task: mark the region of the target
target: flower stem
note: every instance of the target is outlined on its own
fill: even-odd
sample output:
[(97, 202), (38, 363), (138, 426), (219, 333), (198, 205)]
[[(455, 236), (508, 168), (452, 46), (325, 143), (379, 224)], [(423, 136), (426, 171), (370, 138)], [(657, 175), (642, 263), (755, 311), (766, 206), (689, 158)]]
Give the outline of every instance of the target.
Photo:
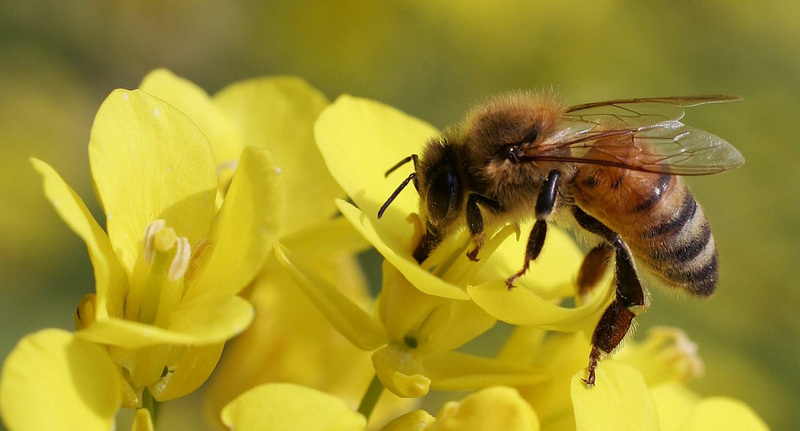
[(383, 391), (384, 388), (376, 374), (372, 380), (364, 395), (358, 408), (358, 412), (362, 414), (368, 421)]
[(142, 396), (142, 408), (148, 409), (150, 412), (150, 414), (153, 425), (155, 425), (157, 421), (160, 410), (160, 402), (156, 401), (148, 389), (144, 389)]

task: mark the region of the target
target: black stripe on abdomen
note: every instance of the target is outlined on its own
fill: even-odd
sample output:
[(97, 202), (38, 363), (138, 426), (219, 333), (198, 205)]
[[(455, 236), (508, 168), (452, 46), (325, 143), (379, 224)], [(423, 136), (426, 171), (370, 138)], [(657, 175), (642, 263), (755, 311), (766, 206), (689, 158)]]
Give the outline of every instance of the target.
[[(706, 219), (700, 220), (696, 216), (693, 221), (703, 223), (698, 234), (694, 234), (695, 229), (691, 229), (690, 225), (676, 237), (664, 248), (655, 248), (649, 253), (652, 258), (657, 261), (666, 261), (673, 262), (677, 264), (685, 264), (693, 260), (703, 252), (711, 240), (711, 231)], [(682, 240), (687, 236), (686, 240)], [(671, 244), (678, 244), (673, 246)]]
[(639, 213), (647, 211), (654, 207), (663, 197), (673, 178), (671, 175), (665, 174), (660, 174), (651, 194), (648, 199), (638, 204), (632, 209), (632, 213)]
[(690, 192), (686, 190), (679, 212), (674, 216), (644, 232), (643, 236), (648, 239), (663, 235), (667, 235), (674, 234), (680, 231), (686, 224), (690, 223), (697, 211), (697, 204)]

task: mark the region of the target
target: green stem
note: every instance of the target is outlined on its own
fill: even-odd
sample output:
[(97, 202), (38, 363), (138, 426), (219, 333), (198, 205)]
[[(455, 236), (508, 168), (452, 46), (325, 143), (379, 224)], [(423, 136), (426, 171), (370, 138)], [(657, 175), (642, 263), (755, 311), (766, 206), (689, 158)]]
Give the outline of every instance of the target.
[(358, 412), (362, 414), (368, 421), (383, 391), (384, 388), (376, 374), (372, 380), (364, 395), (358, 408)]
[(142, 395), (142, 408), (149, 409), (151, 418), (154, 427), (157, 422), (159, 412), (161, 403), (155, 400), (151, 393), (146, 389), (144, 389)]

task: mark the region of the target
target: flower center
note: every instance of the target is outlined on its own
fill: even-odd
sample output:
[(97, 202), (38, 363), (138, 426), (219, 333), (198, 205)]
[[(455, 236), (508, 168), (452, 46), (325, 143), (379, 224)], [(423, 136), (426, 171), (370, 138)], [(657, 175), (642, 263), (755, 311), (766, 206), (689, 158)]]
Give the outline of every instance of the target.
[(144, 323), (152, 324), (156, 322), (159, 309), (169, 305), (176, 306), (182, 295), (182, 280), (189, 266), (191, 255), (191, 249), (188, 239), (184, 237), (178, 237), (174, 229), (167, 227), (164, 220), (155, 220), (146, 227), (145, 234), (143, 256), (144, 261), (149, 267), (145, 280), (144, 290), (139, 311), (138, 320)]
[[(480, 270), (491, 255), (503, 242), (508, 236), (515, 232), (519, 235), (519, 226), (508, 224), (493, 232), (482, 246), (480, 256), (482, 256), (478, 262), (474, 262), (467, 258), (467, 253), (473, 246), (472, 241), (467, 231), (463, 230), (447, 237), (437, 246), (426, 260), (420, 265), (443, 280), (462, 286), (471, 282), (474, 277)], [(417, 213), (412, 213), (409, 220), (415, 227), (415, 238), (421, 238), (421, 225)]]

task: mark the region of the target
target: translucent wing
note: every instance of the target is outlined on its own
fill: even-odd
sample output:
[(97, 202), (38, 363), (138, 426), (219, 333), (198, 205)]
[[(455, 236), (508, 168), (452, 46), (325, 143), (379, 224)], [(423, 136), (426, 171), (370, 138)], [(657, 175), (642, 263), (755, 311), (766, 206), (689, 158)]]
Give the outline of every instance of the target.
[(521, 159), (528, 161), (565, 161), (604, 165), (643, 171), (676, 175), (703, 175), (716, 173), (735, 168), (744, 163), (744, 158), (735, 148), (716, 135), (687, 126), (680, 122), (684, 115), (684, 108), (710, 103), (716, 103), (741, 100), (731, 96), (697, 96), (693, 97), (681, 97), (620, 100), (580, 105), (568, 108), (563, 116), (559, 131), (540, 142), (521, 148)]

